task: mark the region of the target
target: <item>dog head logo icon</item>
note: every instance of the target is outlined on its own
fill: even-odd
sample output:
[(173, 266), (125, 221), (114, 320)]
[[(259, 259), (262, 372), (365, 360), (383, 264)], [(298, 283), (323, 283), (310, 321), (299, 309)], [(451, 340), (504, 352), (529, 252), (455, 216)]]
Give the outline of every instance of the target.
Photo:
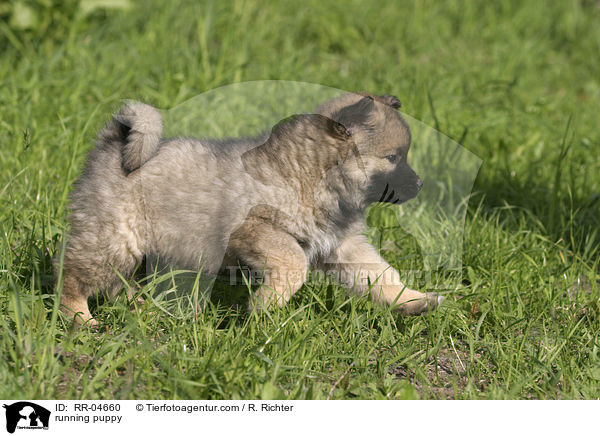
[(22, 429), (48, 429), (50, 416), (51, 412), (43, 407), (31, 402), (17, 402), (10, 405), (2, 405), (6, 410), (6, 428), (9, 433), (14, 433), (17, 428)]

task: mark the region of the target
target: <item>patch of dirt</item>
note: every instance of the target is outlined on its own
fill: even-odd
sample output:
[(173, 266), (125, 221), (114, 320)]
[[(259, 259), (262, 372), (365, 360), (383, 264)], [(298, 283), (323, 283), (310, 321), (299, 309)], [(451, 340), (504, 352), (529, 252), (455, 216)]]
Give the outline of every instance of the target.
[[(458, 393), (466, 388), (469, 382), (469, 378), (467, 374), (467, 370), (470, 363), (469, 353), (458, 348), (455, 350), (451, 348), (441, 348), (436, 356), (430, 356), (427, 360), (427, 364), (420, 364), (416, 367), (401, 366), (391, 367), (388, 372), (396, 377), (406, 379), (413, 385), (422, 399), (456, 399)], [(487, 384), (486, 380), (475, 380), (471, 379), (471, 384), (475, 383), (478, 389), (483, 390), (486, 388)], [(484, 354), (478, 351), (475, 358), (481, 358)], [(423, 374), (416, 374), (423, 372), (428, 382), (423, 381)]]
[[(58, 398), (66, 398), (68, 390), (75, 385), (76, 393), (75, 397), (80, 398), (82, 391), (82, 375), (86, 368), (91, 362), (93, 358), (88, 355), (79, 355), (74, 352), (65, 352), (58, 346), (56, 354), (63, 362), (67, 362), (65, 373), (63, 373), (57, 386)], [(92, 381), (93, 375), (90, 371), (88, 375), (88, 381)], [(104, 359), (100, 358), (96, 364), (98, 365), (102, 365)], [(72, 393), (69, 397), (73, 397)]]

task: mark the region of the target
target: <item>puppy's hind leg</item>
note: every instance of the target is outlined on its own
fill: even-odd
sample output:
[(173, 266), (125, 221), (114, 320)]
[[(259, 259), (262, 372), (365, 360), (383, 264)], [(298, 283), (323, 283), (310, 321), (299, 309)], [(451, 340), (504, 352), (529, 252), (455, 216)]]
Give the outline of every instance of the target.
[(305, 253), (296, 240), (288, 234), (269, 224), (249, 219), (240, 229), (233, 234), (230, 240), (230, 248), (243, 263), (263, 274), (263, 281), (256, 294), (250, 300), (250, 308), (255, 310), (268, 309), (284, 305), (299, 290), (306, 279), (308, 263)]
[(60, 308), (62, 312), (69, 316), (72, 316), (76, 324), (79, 325), (88, 324), (91, 328), (97, 326), (97, 322), (92, 316), (89, 310), (88, 301), (88, 294), (85, 290), (85, 286), (73, 275), (70, 274), (65, 277), (60, 302)]
[(131, 274), (138, 260), (128, 250), (126, 243), (116, 238), (101, 251), (88, 241), (78, 237), (73, 237), (66, 249), (63, 263), (64, 279), (60, 303), (62, 312), (74, 318), (75, 323), (80, 325), (85, 324), (92, 326), (98, 325), (89, 310), (87, 299), (101, 292), (111, 297), (116, 294), (123, 285), (121, 277), (128, 278)]

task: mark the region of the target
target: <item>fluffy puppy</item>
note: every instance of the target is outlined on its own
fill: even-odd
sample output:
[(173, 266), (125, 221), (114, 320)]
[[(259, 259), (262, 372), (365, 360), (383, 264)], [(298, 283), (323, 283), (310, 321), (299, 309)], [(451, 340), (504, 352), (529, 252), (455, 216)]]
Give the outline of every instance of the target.
[(258, 137), (226, 140), (202, 140), (191, 138), (162, 139), (162, 118), (156, 109), (141, 103), (128, 103), (101, 131), (71, 198), (70, 230), (63, 259), (64, 279), (60, 306), (80, 323), (96, 324), (88, 309), (88, 298), (100, 291), (112, 296), (122, 288), (121, 276), (127, 278), (146, 255), (179, 268), (201, 269), (204, 274), (213, 275), (229, 267), (243, 265), (263, 272), (263, 281), (250, 303), (256, 308), (267, 308), (284, 304), (304, 284), (309, 266), (326, 264), (338, 271), (340, 280), (351, 290), (360, 294), (369, 293), (375, 301), (395, 307), (404, 314), (419, 314), (441, 304), (442, 297), (409, 289), (401, 283), (399, 274), (377, 252), (364, 235), (364, 212), (374, 202), (402, 203), (417, 195), (423, 183), (407, 162), (411, 138), (408, 126), (397, 111), (401, 104), (396, 97), (365, 94), (345, 94), (324, 104), (315, 114), (296, 115), (280, 122), (268, 133)]

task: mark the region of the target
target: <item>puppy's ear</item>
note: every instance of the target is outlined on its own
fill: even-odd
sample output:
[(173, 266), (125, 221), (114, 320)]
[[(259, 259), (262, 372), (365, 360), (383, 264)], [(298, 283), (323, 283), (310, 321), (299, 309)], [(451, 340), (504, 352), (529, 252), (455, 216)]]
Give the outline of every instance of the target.
[(374, 98), (370, 95), (366, 95), (357, 102), (351, 105), (344, 107), (334, 114), (333, 114), (332, 118), (343, 126), (349, 134), (353, 134), (358, 129), (368, 129), (374, 126), (375, 108)]
[(333, 137), (338, 139), (345, 140), (349, 139), (351, 136), (351, 134), (347, 128), (342, 124), (334, 120), (328, 119), (327, 125), (328, 129), (328, 133)]
[(395, 109), (399, 109), (402, 105), (401, 101), (396, 97), (392, 95), (387, 95), (378, 96), (364, 92), (360, 92), (359, 94), (366, 97), (369, 97), (376, 101), (376, 102), (384, 104), (391, 107)]
[(402, 104), (400, 100), (396, 97), (391, 95), (384, 95), (378, 97), (378, 100), (387, 105), (395, 109), (397, 109), (401, 108)]

